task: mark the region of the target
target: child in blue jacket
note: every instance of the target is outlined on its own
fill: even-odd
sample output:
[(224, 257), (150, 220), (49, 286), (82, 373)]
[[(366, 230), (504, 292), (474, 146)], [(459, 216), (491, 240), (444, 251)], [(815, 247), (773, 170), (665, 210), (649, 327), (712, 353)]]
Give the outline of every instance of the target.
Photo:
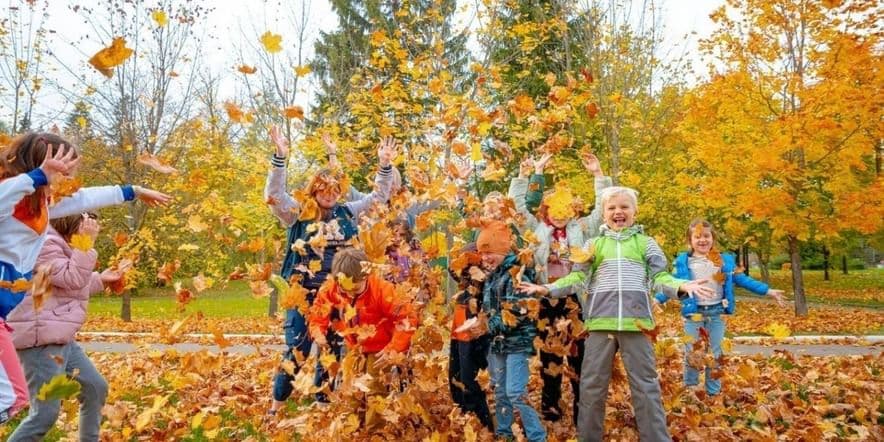
[[(758, 295), (770, 295), (783, 306), (783, 291), (769, 288), (767, 284), (755, 280), (736, 269), (736, 263), (734, 255), (727, 253), (719, 253), (715, 247), (716, 234), (713, 226), (706, 220), (698, 219), (691, 222), (687, 232), (687, 237), (690, 251), (679, 254), (674, 262), (674, 277), (685, 279), (706, 279), (706, 285), (717, 293), (717, 297), (710, 299), (701, 299), (694, 297), (682, 299), (682, 314), (685, 319), (685, 334), (694, 339), (685, 346), (684, 382), (686, 386), (694, 386), (699, 384), (698, 368), (689, 363), (689, 356), (693, 345), (699, 338), (701, 328), (705, 329), (709, 338), (709, 346), (717, 362), (721, 355), (721, 344), (725, 331), (725, 322), (721, 319), (721, 314), (733, 314), (735, 310), (734, 285), (738, 285)], [(717, 395), (721, 389), (721, 381), (710, 376), (715, 367), (705, 367), (705, 387), (708, 395)], [(669, 299), (659, 292), (654, 298), (661, 304)]]

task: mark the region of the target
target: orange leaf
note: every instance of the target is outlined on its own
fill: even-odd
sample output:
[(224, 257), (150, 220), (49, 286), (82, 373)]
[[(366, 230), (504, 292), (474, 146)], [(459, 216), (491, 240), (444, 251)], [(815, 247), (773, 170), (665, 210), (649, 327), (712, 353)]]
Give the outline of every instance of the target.
[(122, 37), (117, 37), (113, 39), (111, 46), (104, 48), (91, 57), (88, 62), (103, 75), (109, 78), (113, 75), (113, 68), (121, 64), (132, 55), (133, 50), (125, 47), (127, 41)]
[(288, 119), (296, 118), (300, 120), (304, 120), (304, 109), (300, 106), (295, 105), (293, 106), (285, 107), (282, 112), (284, 117)]
[(257, 72), (257, 68), (247, 65), (240, 65), (237, 69), (239, 72), (248, 75), (253, 74)]

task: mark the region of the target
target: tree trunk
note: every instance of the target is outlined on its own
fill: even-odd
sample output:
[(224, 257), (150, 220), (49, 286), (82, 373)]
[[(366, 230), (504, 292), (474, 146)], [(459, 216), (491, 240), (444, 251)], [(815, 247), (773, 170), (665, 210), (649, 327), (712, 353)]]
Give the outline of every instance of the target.
[(123, 292), (122, 296), (121, 319), (125, 322), (131, 322), (131, 294), (134, 290), (127, 290)]
[(808, 312), (808, 308), (805, 296), (800, 254), (800, 244), (797, 238), (790, 235), (788, 238), (788, 243), (791, 265), (792, 278), (795, 301), (795, 312), (797, 316), (807, 316)]
[(847, 275), (848, 273), (847, 257), (846, 254), (842, 256), (842, 270), (843, 274)]
[(742, 248), (743, 253), (742, 254), (742, 263), (743, 271), (745, 275), (749, 276), (749, 256), (750, 250), (748, 244), (745, 244)]
[(829, 271), (829, 261), (830, 253), (828, 248), (824, 246), (822, 251), (823, 255), (824, 274), (824, 278), (825, 282), (830, 280)]
[(278, 291), (274, 288), (272, 288), (269, 297), (268, 317), (275, 317), (278, 310), (278, 301), (279, 295)]

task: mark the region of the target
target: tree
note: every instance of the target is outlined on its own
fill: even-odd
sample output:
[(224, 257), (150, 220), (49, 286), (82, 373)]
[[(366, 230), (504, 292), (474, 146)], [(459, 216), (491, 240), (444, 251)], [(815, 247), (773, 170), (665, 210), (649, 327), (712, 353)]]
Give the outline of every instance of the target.
[(38, 1), (20, 3), (16, 6), (7, 7), (6, 17), (0, 20), (0, 102), (9, 107), (11, 113), (0, 117), (9, 119), (11, 133), (17, 133), (29, 129), (33, 123), (37, 98), (43, 86), (44, 78), (45, 59), (48, 54), (48, 31), (45, 27), (45, 22), (48, 17), (48, 1), (38, 5)]
[(744, 216), (770, 230), (773, 239), (786, 242), (790, 256), (797, 315), (807, 315), (800, 255), (802, 244), (811, 239), (825, 240), (848, 228), (869, 234), (881, 230), (882, 208), (882, 183), (874, 164), (875, 149), (882, 138), (876, 94), (869, 91), (881, 90), (880, 34), (874, 31), (881, 12), (874, 1), (857, 0), (844, 3), (837, 1), (812, 2), (793, 0), (731, 0), (711, 16), (719, 27), (702, 48), (711, 57), (710, 70), (711, 80), (694, 91), (685, 103), (688, 111), (683, 127), (692, 160), (703, 171), (691, 182), (703, 191), (706, 206), (727, 212), (736, 223)]

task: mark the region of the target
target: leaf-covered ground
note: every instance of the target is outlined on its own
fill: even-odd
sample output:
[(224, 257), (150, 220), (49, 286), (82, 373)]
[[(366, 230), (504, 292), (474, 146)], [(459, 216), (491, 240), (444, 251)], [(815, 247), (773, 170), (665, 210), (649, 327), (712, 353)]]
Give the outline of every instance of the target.
[[(317, 408), (304, 394), (308, 374), (298, 378), (299, 391), (281, 416), (267, 419), (270, 384), (279, 359), (275, 351), (246, 356), (208, 353), (142, 352), (127, 354), (92, 354), (94, 361), (111, 385), (102, 436), (104, 440), (426, 440), (490, 440), (490, 436), (474, 419), (461, 415), (451, 402), (446, 377), (447, 358), (442, 347), (444, 339), (433, 326), (417, 335), (419, 349), (429, 351), (411, 358), (412, 376), (405, 391), (374, 397), (365, 402), (358, 391), (365, 378), (350, 378), (339, 389), (348, 392), (342, 397), (334, 397), (330, 408)], [(656, 347), (670, 431), (676, 440), (839, 440), (881, 440), (884, 436), (884, 386), (880, 381), (884, 355), (816, 358), (779, 354), (774, 357), (729, 357), (722, 372), (725, 393), (715, 399), (681, 387), (681, 347), (673, 341), (661, 341)], [(618, 362), (608, 401), (606, 426), (608, 439), (637, 440), (626, 378)], [(50, 440), (71, 440), (76, 433), (76, 401), (68, 400)], [(551, 440), (565, 440), (574, 437), (569, 415), (561, 423), (547, 424)], [(539, 405), (539, 367), (535, 359), (529, 397), (534, 406)], [(0, 435), (13, 429), (14, 424), (0, 428)], [(567, 386), (563, 401), (571, 400)], [(483, 384), (487, 387), (489, 378), (483, 374)]]

